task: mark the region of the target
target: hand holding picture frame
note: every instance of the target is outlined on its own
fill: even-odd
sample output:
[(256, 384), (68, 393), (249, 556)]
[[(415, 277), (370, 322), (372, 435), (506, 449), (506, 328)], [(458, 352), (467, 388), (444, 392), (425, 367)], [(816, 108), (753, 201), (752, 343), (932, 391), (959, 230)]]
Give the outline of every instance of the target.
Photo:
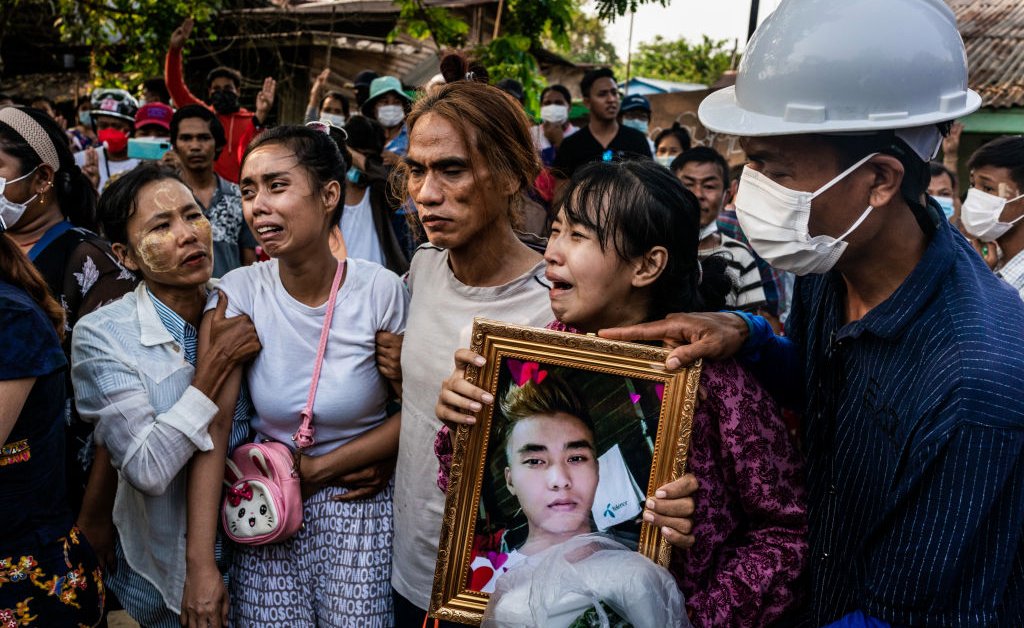
[(644, 502), (659, 487), (681, 476), (685, 467), (701, 364), (670, 372), (664, 370), (667, 349), (475, 319), (471, 348), (488, 360), (483, 368), (467, 368), (466, 379), (493, 394), (496, 402), (478, 412), (475, 426), (461, 426), (454, 436), (454, 452), (430, 609), (432, 617), (479, 625), (492, 592), (511, 567), (569, 539), (595, 531), (665, 567), (671, 552), (659, 529), (642, 521)]

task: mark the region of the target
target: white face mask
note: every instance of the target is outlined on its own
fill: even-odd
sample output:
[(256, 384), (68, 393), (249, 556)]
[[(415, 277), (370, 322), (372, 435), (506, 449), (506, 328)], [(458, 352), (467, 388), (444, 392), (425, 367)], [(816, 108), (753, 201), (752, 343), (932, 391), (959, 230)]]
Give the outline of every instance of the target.
[(326, 113), (320, 113), (320, 120), (327, 123), (332, 126), (339, 128), (343, 128), (345, 124), (346, 120), (345, 116), (340, 114)]
[(656, 156), (655, 158), (656, 162), (665, 167), (670, 168), (672, 163), (678, 155), (666, 155), (662, 156)]
[(386, 128), (392, 128), (401, 124), (405, 116), (404, 110), (401, 105), (382, 105), (377, 108), (377, 120)]
[(970, 188), (961, 208), (961, 220), (968, 233), (974, 237), (984, 242), (991, 242), (1001, 237), (1011, 228), (1024, 217), (1024, 214), (1011, 222), (1001, 222), (1000, 218), (1004, 208), (1008, 203), (1024, 198), (1024, 194), (1008, 200), (1001, 197), (987, 193), (972, 187)]
[(568, 119), (569, 110), (567, 106), (561, 105), (553, 104), (551, 105), (543, 106), (541, 109), (541, 117), (542, 121), (559, 125), (564, 124)]
[(32, 196), (23, 203), (16, 203), (11, 201), (3, 194), (8, 183), (13, 183), (25, 179), (34, 173), (38, 169), (38, 165), (36, 168), (22, 176), (8, 181), (0, 176), (0, 231), (4, 231), (14, 227), (17, 222), (21, 219), (27, 209), (27, 205), (33, 201), (38, 195), (38, 194)]
[(844, 240), (874, 211), (870, 205), (844, 234), (836, 238), (825, 235), (810, 237), (808, 226), (812, 201), (864, 164), (877, 153), (868, 155), (813, 193), (790, 190), (749, 167), (744, 168), (740, 184), (736, 209), (741, 228), (757, 254), (775, 268), (800, 275), (825, 273), (832, 269), (848, 245)]

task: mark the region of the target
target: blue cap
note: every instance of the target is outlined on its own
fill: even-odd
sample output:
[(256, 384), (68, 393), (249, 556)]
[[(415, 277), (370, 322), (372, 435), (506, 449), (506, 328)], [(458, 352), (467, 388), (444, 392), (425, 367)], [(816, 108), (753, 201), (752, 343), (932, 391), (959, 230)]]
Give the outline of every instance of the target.
[(627, 96), (621, 101), (620, 112), (625, 112), (633, 110), (643, 110), (649, 113), (652, 111), (650, 103), (644, 96), (637, 94), (632, 94)]

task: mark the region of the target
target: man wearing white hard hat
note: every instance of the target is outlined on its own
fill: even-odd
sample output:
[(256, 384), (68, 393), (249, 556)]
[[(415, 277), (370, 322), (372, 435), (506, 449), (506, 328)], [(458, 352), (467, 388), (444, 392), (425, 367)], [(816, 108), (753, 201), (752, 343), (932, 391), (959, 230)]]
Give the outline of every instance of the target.
[(778, 399), (802, 412), (802, 433), (807, 459), (809, 535), (809, 625), (1024, 626), (1024, 336), (1024, 304), (1011, 288), (998, 280), (927, 195), (928, 165), (951, 121), (977, 110), (981, 98), (967, 88), (966, 57), (952, 11), (940, 0), (784, 0), (749, 43), (734, 86), (710, 95), (699, 108), (700, 121), (712, 131), (740, 136), (749, 160), (741, 181), (737, 205), (738, 219), (754, 250), (776, 268), (798, 274), (787, 339), (774, 336), (763, 318), (727, 313), (681, 317), (601, 334), (622, 339), (662, 337), (686, 344), (673, 351), (666, 366), (735, 355), (749, 364)]

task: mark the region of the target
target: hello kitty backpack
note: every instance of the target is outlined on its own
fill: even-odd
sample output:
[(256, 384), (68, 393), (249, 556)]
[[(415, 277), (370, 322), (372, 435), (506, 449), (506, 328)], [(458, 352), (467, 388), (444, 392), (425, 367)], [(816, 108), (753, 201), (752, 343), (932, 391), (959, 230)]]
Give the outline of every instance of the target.
[[(227, 487), (221, 510), (223, 527), (228, 537), (237, 543), (259, 545), (284, 541), (294, 535), (302, 526), (303, 508), (301, 493), (301, 481), (296, 466), (297, 456), (283, 443), (268, 441), (243, 445), (237, 448), (226, 463), (224, 483)], [(345, 262), (338, 264), (326, 310), (319, 346), (306, 405), (301, 413), (301, 425), (292, 437), (296, 447), (300, 451), (314, 444), (313, 405), (341, 278), (344, 272)]]
[(221, 511), (224, 529), (229, 538), (238, 543), (259, 545), (282, 541), (294, 535), (302, 525), (302, 505), (300, 480), (293, 472), (293, 455), (283, 443), (267, 442), (241, 445), (226, 462), (225, 481), (227, 487), (225, 499)]

